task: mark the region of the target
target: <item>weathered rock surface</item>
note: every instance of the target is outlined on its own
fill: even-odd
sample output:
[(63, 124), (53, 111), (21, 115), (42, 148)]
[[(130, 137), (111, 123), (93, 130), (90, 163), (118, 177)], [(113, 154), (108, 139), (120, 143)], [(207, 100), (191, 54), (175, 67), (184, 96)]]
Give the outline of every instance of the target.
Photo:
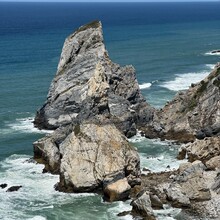
[(135, 134), (138, 125), (147, 123), (152, 120), (154, 109), (147, 104), (140, 92), (139, 86), (136, 77), (134, 68), (130, 66), (121, 67), (117, 64), (113, 63), (109, 58), (103, 42), (103, 36), (101, 23), (96, 21), (81, 27), (66, 39), (63, 48), (57, 72), (55, 77), (51, 84), (46, 102), (42, 108), (37, 113), (34, 123), (38, 128), (54, 129), (67, 124), (78, 124), (87, 119), (99, 114), (104, 115), (109, 118), (116, 126), (122, 132), (129, 137)]
[[(57, 131), (34, 143), (35, 157), (41, 158), (46, 165), (46, 169), (51, 172), (57, 171), (60, 175), (60, 181), (56, 189), (67, 192), (87, 192), (96, 190), (105, 187), (108, 191), (107, 195), (114, 194), (114, 189), (108, 185), (123, 179), (128, 184), (120, 188), (115, 195), (114, 200), (122, 199), (132, 186), (137, 184), (137, 179), (139, 179), (140, 171), (140, 162), (138, 154), (134, 148), (129, 144), (125, 136), (111, 123), (96, 124), (92, 122), (85, 122), (80, 125), (76, 125), (68, 135), (62, 141), (62, 136), (65, 132), (61, 133), (59, 128), (60, 137), (56, 135)], [(112, 201), (113, 196), (109, 196)]]
[(132, 211), (134, 215), (139, 215), (145, 217), (150, 220), (155, 220), (156, 218), (154, 214), (153, 210), (151, 206), (151, 201), (149, 192), (144, 192), (136, 199), (132, 201), (131, 206), (132, 204)]
[(206, 168), (204, 164), (200, 161), (196, 161), (192, 163), (190, 163), (182, 164), (179, 169), (179, 173), (174, 179), (174, 180), (166, 190), (167, 197), (170, 202), (176, 207), (187, 207), (191, 206), (191, 201), (198, 202), (208, 200), (212, 199), (211, 198), (211, 193), (209, 188), (203, 175), (203, 172), (205, 172)]
[(6, 189), (7, 185), (5, 182), (4, 184), (0, 184), (0, 188), (4, 189), (5, 187)]
[(150, 193), (150, 197), (151, 203), (152, 208), (157, 209), (163, 209), (163, 203), (162, 202), (156, 194), (154, 194)]
[(187, 142), (194, 141), (196, 136), (198, 139), (202, 139), (206, 137), (217, 136), (220, 134), (220, 64), (217, 64), (214, 70), (210, 73), (211, 74), (199, 83), (194, 84), (186, 91), (180, 92), (176, 95), (174, 99), (166, 104), (164, 108), (155, 113), (153, 122), (150, 127), (147, 125), (144, 130), (147, 137), (160, 137), (164, 139), (168, 139), (177, 140), (180, 142)]
[(173, 206), (176, 207), (181, 207), (179, 208), (185, 207), (189, 207), (190, 205), (190, 200), (187, 195), (183, 192), (182, 187), (178, 184), (174, 184), (176, 185), (170, 185), (170, 186), (166, 191), (168, 201), (171, 201)]
[[(220, 138), (218, 137), (210, 137), (202, 140), (196, 140), (192, 143), (187, 144), (184, 146), (182, 146), (182, 150), (186, 152), (189, 161), (192, 162), (196, 160), (199, 160), (205, 163), (212, 158), (220, 155)], [(182, 154), (181, 152), (180, 150), (180, 154)], [(180, 155), (179, 156), (180, 158)]]
[(130, 191), (131, 187), (128, 183), (128, 181), (126, 177), (115, 182), (108, 184), (104, 189), (104, 193), (105, 199), (111, 202), (113, 201), (127, 199), (129, 198)]
[(212, 186), (212, 190), (216, 191), (218, 195), (219, 193), (220, 195), (220, 171), (219, 171), (216, 176), (214, 182), (214, 184)]

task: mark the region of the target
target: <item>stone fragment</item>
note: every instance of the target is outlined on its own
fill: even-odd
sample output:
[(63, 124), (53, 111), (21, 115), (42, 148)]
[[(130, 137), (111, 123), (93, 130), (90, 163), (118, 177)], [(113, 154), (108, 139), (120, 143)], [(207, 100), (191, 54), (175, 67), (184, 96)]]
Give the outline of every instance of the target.
[(150, 220), (156, 220), (156, 218), (153, 211), (150, 197), (149, 192), (144, 192), (144, 193), (137, 198), (138, 199), (133, 200), (131, 204), (132, 206), (132, 210), (133, 214), (139, 215), (145, 217)]
[(104, 195), (106, 200), (111, 202), (119, 200), (123, 200), (128, 199), (131, 187), (128, 183), (127, 178), (124, 178), (112, 183), (107, 185), (104, 190)]
[(11, 186), (13, 187), (9, 187), (6, 192), (12, 192), (17, 191), (23, 186)]

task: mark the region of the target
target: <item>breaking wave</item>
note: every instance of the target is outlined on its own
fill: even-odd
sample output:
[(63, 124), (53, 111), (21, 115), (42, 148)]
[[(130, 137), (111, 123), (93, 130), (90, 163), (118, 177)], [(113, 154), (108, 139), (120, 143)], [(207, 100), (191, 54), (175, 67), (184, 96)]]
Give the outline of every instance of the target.
[(141, 90), (146, 89), (151, 87), (152, 83), (142, 83), (144, 84), (140, 84), (139, 86)]

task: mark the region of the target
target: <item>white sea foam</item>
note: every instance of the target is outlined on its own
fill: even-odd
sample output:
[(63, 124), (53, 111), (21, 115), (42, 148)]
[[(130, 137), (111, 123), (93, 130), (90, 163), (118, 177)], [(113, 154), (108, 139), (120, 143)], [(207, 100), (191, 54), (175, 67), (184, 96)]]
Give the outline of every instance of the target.
[(139, 85), (140, 89), (143, 89), (141, 90), (145, 89), (150, 88), (152, 84), (153, 83), (144, 83)]
[(210, 68), (210, 70), (213, 70), (215, 68), (215, 64), (206, 64), (206, 67)]
[[(154, 157), (148, 157), (144, 154), (142, 154), (140, 153), (141, 166), (142, 168), (145, 167), (149, 169), (150, 171), (154, 172), (158, 172), (174, 170), (178, 169), (180, 164), (184, 162), (186, 162), (186, 160), (178, 160), (174, 158), (176, 157), (171, 156), (168, 154), (164, 156), (165, 155), (162, 155)], [(143, 173), (145, 172), (144, 170)]]
[(31, 158), (29, 156), (21, 155), (13, 155), (8, 158), (0, 162), (0, 168), (2, 172), (0, 172), (0, 182), (8, 184), (8, 187), (18, 185), (23, 186), (16, 192), (10, 193), (6, 192), (7, 188), (5, 189), (0, 189), (0, 219), (6, 219), (10, 216), (9, 220), (19, 220), (28, 219), (41, 220), (46, 219), (40, 215), (36, 216), (36, 214), (32, 216), (28, 214), (30, 210), (35, 213), (42, 210), (42, 209), (47, 210), (53, 209), (54, 205), (60, 204), (58, 205), (70, 204), (76, 199), (83, 197), (94, 196), (95, 194), (86, 193), (84, 194), (67, 194), (55, 191), (54, 186), (59, 180), (59, 175), (43, 174), (42, 171), (43, 167), (44, 166), (27, 161)]
[[(131, 202), (131, 200), (128, 200), (124, 202), (121, 201), (115, 202), (115, 206), (109, 209), (108, 211), (110, 214), (110, 216), (108, 217), (114, 217), (118, 219), (125, 220), (131, 220), (134, 218), (130, 215), (123, 216), (121, 217), (117, 217), (117, 213), (118, 214), (125, 211), (131, 211), (132, 208), (130, 204)], [(109, 218), (111, 219), (113, 218)]]
[(177, 216), (181, 211), (181, 209), (177, 208), (170, 207), (169, 205), (164, 205), (163, 208), (165, 209), (158, 210), (154, 210), (154, 214), (155, 213), (158, 220), (173, 220), (177, 219), (174, 217)]
[(210, 52), (206, 52), (205, 55), (214, 56), (220, 56), (220, 52), (213, 53), (212, 51), (208, 51)]
[(54, 131), (48, 130), (40, 130), (35, 127), (33, 123), (34, 119), (33, 117), (27, 117), (25, 118), (21, 118), (17, 119), (13, 122), (10, 122), (6, 124), (6, 128), (7, 127), (10, 129), (5, 129), (6, 133), (8, 130), (8, 132), (13, 131), (25, 133), (51, 133)]
[(175, 79), (167, 82), (165, 82), (159, 86), (166, 88), (170, 90), (175, 91), (185, 90), (189, 88), (192, 83), (197, 83), (199, 82), (209, 75), (210, 72), (208, 71), (201, 71), (203, 72), (194, 73), (176, 74), (176, 75)]
[(42, 216), (37, 215), (39, 216), (35, 216), (32, 218), (28, 218), (28, 220), (46, 220), (46, 218)]
[(134, 143), (138, 143), (143, 141), (147, 139), (143, 136), (142, 136), (140, 131), (138, 131), (136, 135), (128, 139), (130, 141), (128, 142)]
[[(140, 158), (141, 168), (147, 167), (146, 168), (153, 172), (161, 172), (167, 170), (167, 171), (177, 169), (181, 163), (186, 162), (186, 160), (177, 160), (176, 157), (178, 146), (174, 145), (171, 141), (161, 141), (160, 139), (156, 139), (150, 140), (142, 136), (141, 135), (139, 131), (135, 136), (129, 139), (129, 142), (133, 143), (137, 148), (139, 152)], [(145, 173), (145, 171), (142, 172)], [(162, 150), (157, 150), (160, 149)]]

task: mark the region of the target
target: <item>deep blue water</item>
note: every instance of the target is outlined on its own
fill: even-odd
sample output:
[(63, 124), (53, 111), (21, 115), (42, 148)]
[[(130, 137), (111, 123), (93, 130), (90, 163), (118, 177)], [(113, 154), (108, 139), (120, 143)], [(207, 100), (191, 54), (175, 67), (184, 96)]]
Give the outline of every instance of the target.
[[(44, 103), (50, 83), (55, 73), (63, 43), (65, 38), (81, 25), (97, 19), (102, 21), (106, 46), (112, 60), (122, 65), (131, 64), (135, 66), (139, 83), (143, 87), (142, 91), (148, 102), (158, 108), (162, 107), (165, 103), (173, 97), (178, 90), (186, 89), (192, 82), (200, 80), (209, 73), (215, 63), (219, 61), (219, 56), (212, 56), (208, 54), (211, 50), (220, 49), (219, 41), (220, 37), (220, 2), (211, 2), (209, 3), (0, 3), (0, 137), (0, 181), (7, 181), (12, 184), (19, 183), (24, 185), (26, 181), (31, 193), (26, 195), (23, 200), (18, 198), (25, 195), (25, 189), (15, 198), (9, 196), (0, 190), (0, 219), (27, 219), (39, 215), (36, 219), (98, 219), (117, 219), (115, 210), (121, 210), (125, 205), (121, 204), (108, 205), (101, 203), (101, 198), (93, 197), (80, 198), (83, 207), (80, 213), (76, 198), (66, 199), (52, 190), (48, 197), (39, 202), (33, 192), (31, 186), (45, 185), (33, 176), (32, 169), (50, 185), (58, 180), (54, 177), (48, 176), (40, 176), (40, 168), (30, 167), (23, 161), (32, 155), (32, 142), (45, 135), (33, 128), (31, 122), (37, 109)], [(175, 150), (166, 145), (142, 140), (135, 143), (142, 154), (142, 158), (148, 156), (157, 158), (166, 155), (164, 164), (171, 162)], [(153, 167), (152, 160), (143, 163)], [(44, 195), (48, 188), (43, 188), (40, 195)], [(94, 212), (88, 212), (92, 205)], [(29, 182), (27, 181), (32, 180), (37, 183)], [(41, 211), (35, 208), (39, 206)], [(155, 149), (161, 147), (160, 151)], [(16, 206), (15, 202), (21, 205)], [(22, 213), (22, 208), (26, 207)]]

